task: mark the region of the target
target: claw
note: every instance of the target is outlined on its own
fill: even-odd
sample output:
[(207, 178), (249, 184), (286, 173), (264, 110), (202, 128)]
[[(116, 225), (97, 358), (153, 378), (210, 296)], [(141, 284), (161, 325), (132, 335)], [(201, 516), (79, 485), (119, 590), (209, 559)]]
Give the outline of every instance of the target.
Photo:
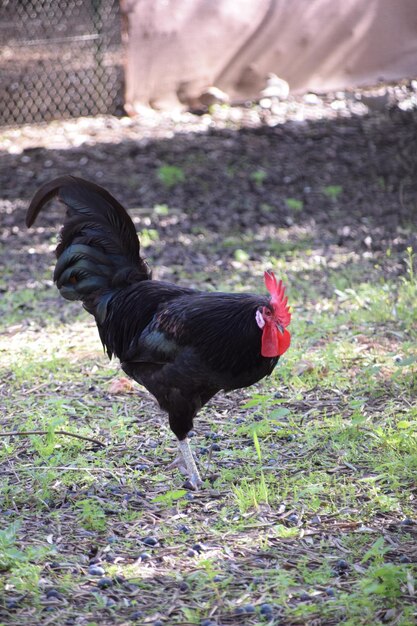
[(188, 476), (188, 473), (183, 456), (180, 453), (173, 461), (166, 466), (166, 469), (170, 470), (174, 469), (178, 469), (181, 473), (187, 476)]

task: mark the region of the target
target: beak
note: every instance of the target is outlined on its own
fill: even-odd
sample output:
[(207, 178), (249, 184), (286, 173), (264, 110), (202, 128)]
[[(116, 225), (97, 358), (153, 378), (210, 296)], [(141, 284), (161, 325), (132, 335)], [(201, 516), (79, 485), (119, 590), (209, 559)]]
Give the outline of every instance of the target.
[(285, 330), (283, 326), (280, 324), (276, 323), (276, 326), (280, 333), (283, 334), (284, 334), (284, 330)]

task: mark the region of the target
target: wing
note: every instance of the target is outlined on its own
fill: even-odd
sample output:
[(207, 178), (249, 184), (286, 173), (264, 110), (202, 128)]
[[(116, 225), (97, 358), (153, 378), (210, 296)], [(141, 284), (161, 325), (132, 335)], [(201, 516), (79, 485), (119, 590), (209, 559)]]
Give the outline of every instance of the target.
[(174, 285), (160, 281), (148, 280), (124, 289), (114, 296), (108, 308), (108, 313), (104, 322), (98, 325), (100, 336), (109, 356), (116, 355), (122, 362), (144, 354), (146, 349), (148, 354), (158, 347), (158, 343), (155, 339), (145, 344), (142, 340), (142, 335), (147, 336), (157, 316), (160, 309), (166, 307), (169, 302), (181, 297), (195, 293), (190, 289), (178, 287)]
[(191, 365), (192, 360), (195, 369), (197, 359), (202, 368), (218, 372), (226, 371), (237, 372), (250, 369), (262, 359), (260, 352), (261, 344), (261, 332), (256, 323), (255, 316), (257, 308), (266, 302), (261, 298), (247, 294), (194, 293), (170, 300), (159, 307), (151, 322), (132, 343), (125, 359), (133, 362), (164, 363), (173, 363), (181, 353), (185, 353)]

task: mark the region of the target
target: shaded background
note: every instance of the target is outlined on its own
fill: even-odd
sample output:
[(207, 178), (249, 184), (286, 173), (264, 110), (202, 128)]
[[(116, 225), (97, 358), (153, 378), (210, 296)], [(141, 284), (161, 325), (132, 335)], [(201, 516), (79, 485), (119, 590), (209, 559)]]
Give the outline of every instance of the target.
[[(415, 76), (417, 64), (417, 4), (412, 0), (403, 0), (393, 3), (389, 0), (348, 0), (342, 4), (326, 0), (261, 0), (255, 3), (250, 0), (177, 0), (170, 2), (161, 0), (76, 0), (60, 3), (51, 0), (3, 0), (0, 10), (0, 124), (28, 123), (81, 115), (139, 113), (145, 107), (168, 110), (180, 107), (199, 109), (218, 101), (236, 103), (267, 97), (285, 99), (285, 91), (271, 89), (271, 74), (285, 80), (291, 94), (312, 90), (316, 92), (367, 86)], [(219, 90), (213, 97), (212, 87)]]

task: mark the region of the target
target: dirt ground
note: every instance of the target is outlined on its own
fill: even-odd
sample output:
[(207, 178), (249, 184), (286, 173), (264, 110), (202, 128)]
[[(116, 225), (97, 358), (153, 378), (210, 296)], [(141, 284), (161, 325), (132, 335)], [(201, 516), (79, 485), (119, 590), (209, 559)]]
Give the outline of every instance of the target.
[[(366, 248), (376, 251), (389, 245), (398, 250), (417, 243), (407, 232), (416, 219), (417, 113), (413, 104), (415, 96), (410, 86), (403, 85), (390, 92), (390, 105), (381, 111), (354, 107), (345, 94), (331, 94), (322, 98), (313, 95), (281, 106), (274, 114), (259, 107), (215, 112), (211, 115), (196, 116), (185, 114), (171, 117), (155, 114), (141, 120), (102, 118), (55, 122), (48, 125), (5, 129), (0, 137), (5, 150), (0, 154), (0, 186), (1, 242), (15, 248), (31, 235), (22, 227), (24, 212), (30, 198), (39, 185), (55, 176), (70, 173), (94, 180), (106, 186), (129, 208), (165, 205), (178, 213), (178, 217), (155, 225), (166, 244), (158, 256), (158, 265), (185, 261), (184, 255), (195, 253), (184, 246), (180, 252), (174, 244), (179, 234), (198, 229), (227, 234), (298, 225), (308, 230), (324, 246), (336, 245), (358, 250)], [(157, 176), (165, 165), (181, 168), (181, 184), (174, 184)], [(43, 218), (52, 222), (57, 219), (51, 214)], [(331, 193), (324, 196), (322, 190), (328, 187)], [(336, 186), (336, 197), (330, 190)]]

